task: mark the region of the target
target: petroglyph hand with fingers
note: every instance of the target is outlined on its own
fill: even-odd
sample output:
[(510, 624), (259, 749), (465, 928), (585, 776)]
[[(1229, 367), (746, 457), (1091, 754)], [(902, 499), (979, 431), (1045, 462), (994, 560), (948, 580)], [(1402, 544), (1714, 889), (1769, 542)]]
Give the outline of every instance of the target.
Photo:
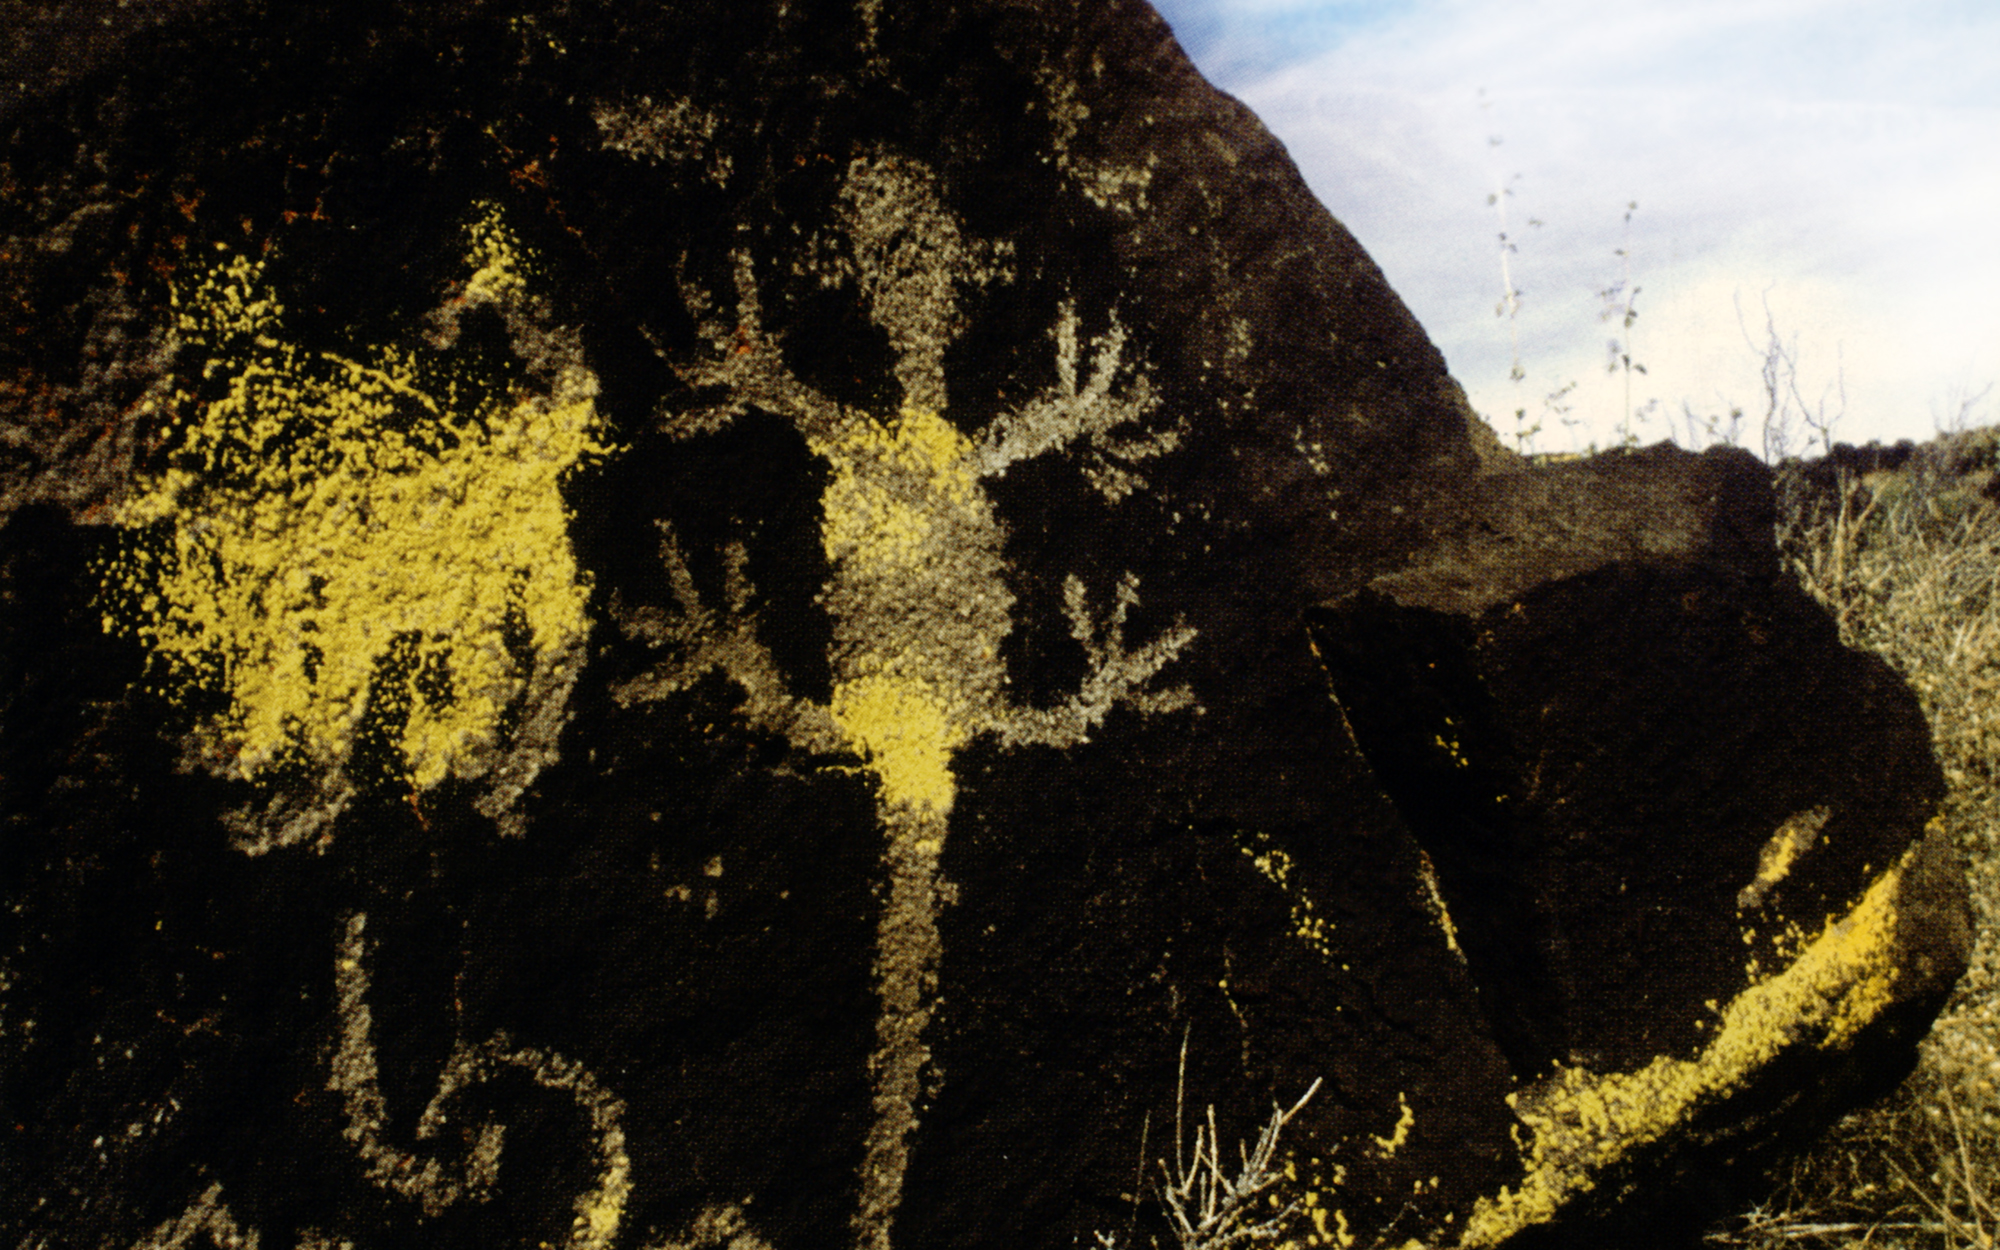
[(650, 607), (628, 609), (614, 591), (612, 610), (627, 635), (671, 652), (673, 656), (639, 677), (613, 688), (614, 697), (625, 703), (658, 701), (687, 689), (709, 671), (721, 670), (743, 687), (758, 727), (783, 734), (796, 748), (820, 755), (841, 750), (841, 738), (826, 706), (788, 695), (785, 680), (771, 654), (756, 637), (757, 618), (750, 608), (751, 589), (745, 571), (748, 553), (741, 543), (730, 543), (724, 550), (725, 573), (724, 602), (720, 610), (711, 609), (701, 600), (672, 524), (660, 520), (660, 557), (679, 610), (678, 617)]

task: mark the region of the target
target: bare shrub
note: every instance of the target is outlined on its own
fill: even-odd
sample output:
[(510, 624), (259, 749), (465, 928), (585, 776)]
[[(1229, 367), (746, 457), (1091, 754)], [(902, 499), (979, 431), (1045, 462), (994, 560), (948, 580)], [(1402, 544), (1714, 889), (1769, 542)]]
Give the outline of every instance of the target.
[[(1233, 1250), (1244, 1245), (1271, 1243), (1281, 1238), (1303, 1209), (1297, 1198), (1283, 1204), (1267, 1199), (1260, 1213), (1258, 1199), (1284, 1179), (1276, 1155), (1281, 1132), (1315, 1095), (1323, 1081), (1316, 1080), (1288, 1111), (1276, 1103), (1254, 1147), (1238, 1142), (1239, 1161), (1233, 1177), (1223, 1163), (1214, 1105), (1207, 1106), (1205, 1123), (1198, 1122), (1191, 1144), (1186, 1140), (1183, 1121), (1187, 1044), (1184, 1037), (1177, 1082), (1175, 1160), (1171, 1169), (1163, 1158), (1158, 1161), (1163, 1180), (1159, 1196), (1181, 1250)], [(1094, 1237), (1102, 1250), (1117, 1250), (1116, 1235), (1099, 1232)]]

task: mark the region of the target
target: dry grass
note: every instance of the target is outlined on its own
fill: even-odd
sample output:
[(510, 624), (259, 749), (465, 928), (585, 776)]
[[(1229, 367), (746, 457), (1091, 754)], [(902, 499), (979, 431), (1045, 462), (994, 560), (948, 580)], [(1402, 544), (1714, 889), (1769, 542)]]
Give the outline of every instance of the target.
[(1836, 617), (1849, 644), (1877, 652), (1905, 676), (1924, 704), (1950, 788), (1943, 815), (1966, 853), (1979, 936), (1968, 973), (1921, 1048), (1918, 1070), (1889, 1100), (1843, 1120), (1815, 1149), (1789, 1166), (1768, 1203), (1709, 1236), (1711, 1242), (1766, 1250), (1858, 1246), (1991, 1250), (2000, 1234), (2000, 926), (2000, 650), (2000, 508), (1986, 494), (2000, 479), (2000, 429), (1956, 434), (1924, 446), (1901, 470), (1861, 475), (1847, 470), (1815, 485), (1794, 465), (1780, 472), (1781, 541), (1802, 582)]

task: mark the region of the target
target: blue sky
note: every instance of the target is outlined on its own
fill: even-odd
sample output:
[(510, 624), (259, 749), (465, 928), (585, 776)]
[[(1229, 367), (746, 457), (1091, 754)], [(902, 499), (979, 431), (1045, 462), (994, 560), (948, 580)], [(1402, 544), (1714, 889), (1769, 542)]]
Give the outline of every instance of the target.
[[(1796, 365), (1797, 399), (1838, 420), (1836, 439), (1927, 437), (2000, 376), (2000, 10), (1991, 0), (1686, 0), (1609, 5), (1589, 0), (1162, 0), (1159, 7), (1202, 72), (1254, 109), (1287, 147), (1315, 192), (1369, 250), (1436, 341), (1476, 407), (1509, 436), (1522, 409), (1543, 451), (1614, 442), (1628, 423), (1640, 441), (1689, 436), (1684, 409), (1709, 417), (1746, 409), (1745, 442), (1756, 449), (1765, 402), (1761, 368), (1774, 326)], [(1638, 291), (1629, 338), (1599, 293), (1622, 282)], [(1505, 295), (1498, 242), (1504, 205), (1517, 314), (1496, 316)], [(1612, 337), (1647, 371), (1633, 374), (1629, 419), (1623, 369), (1606, 371)], [(2000, 422), (2000, 386), (1968, 410), (1973, 424)]]

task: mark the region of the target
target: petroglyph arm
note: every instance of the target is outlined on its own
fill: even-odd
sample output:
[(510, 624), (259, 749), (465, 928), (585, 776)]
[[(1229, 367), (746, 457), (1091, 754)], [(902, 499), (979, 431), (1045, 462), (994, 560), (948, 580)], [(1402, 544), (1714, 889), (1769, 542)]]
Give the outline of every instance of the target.
[(792, 421), (808, 441), (818, 441), (837, 429), (842, 419), (841, 407), (800, 381), (785, 363), (778, 338), (764, 331), (753, 257), (746, 249), (735, 249), (731, 255), (735, 301), (733, 318), (721, 314), (707, 291), (687, 275), (685, 253), (677, 275), (682, 297), (709, 351), (694, 360), (668, 358), (683, 383), (714, 400), (662, 416), (660, 425), (671, 435), (682, 437), (717, 431), (752, 406)]
[(982, 476), (999, 475), (1016, 462), (1079, 444), (1086, 449), (1081, 470), (1096, 489), (1114, 504), (1146, 484), (1129, 466), (1176, 449), (1182, 436), (1179, 424), (1165, 430), (1145, 430), (1139, 423), (1158, 401), (1146, 376), (1134, 372), (1126, 386), (1114, 390), (1127, 341), (1127, 332), (1113, 315), (1109, 330), (1091, 345), (1087, 373), (1078, 379), (1083, 350), (1079, 342), (1079, 323), (1073, 300), (1063, 302), (1052, 333), (1056, 347), (1057, 384), (1018, 409), (996, 418), (987, 428), (978, 447), (978, 470)]
[(1009, 709), (997, 727), (1006, 745), (1074, 746), (1088, 741), (1090, 732), (1101, 725), (1112, 709), (1120, 704), (1146, 714), (1170, 712), (1195, 706), (1192, 692), (1185, 684), (1156, 691), (1146, 687), (1194, 639), (1196, 631), (1181, 621), (1141, 647), (1128, 649), (1124, 636), (1128, 610), (1138, 603), (1138, 578), (1128, 572), (1120, 580), (1109, 616), (1101, 625), (1091, 614), (1084, 585), (1074, 574), (1065, 579), (1065, 608), (1073, 635), (1085, 648), (1090, 667), (1077, 692), (1059, 707), (1043, 709)]
[(659, 701), (689, 688), (711, 671), (719, 671), (744, 689), (746, 717), (758, 728), (782, 734), (798, 749), (821, 753), (837, 750), (841, 740), (828, 708), (792, 696), (771, 653), (757, 637), (751, 587), (746, 573), (747, 551), (739, 541), (725, 545), (723, 602), (719, 610), (708, 605), (700, 594), (671, 524), (660, 520), (660, 558), (679, 610), (675, 615), (654, 607), (627, 608), (615, 595), (611, 613), (626, 636), (668, 651), (667, 658), (644, 674), (613, 687), (612, 694), (623, 706)]

